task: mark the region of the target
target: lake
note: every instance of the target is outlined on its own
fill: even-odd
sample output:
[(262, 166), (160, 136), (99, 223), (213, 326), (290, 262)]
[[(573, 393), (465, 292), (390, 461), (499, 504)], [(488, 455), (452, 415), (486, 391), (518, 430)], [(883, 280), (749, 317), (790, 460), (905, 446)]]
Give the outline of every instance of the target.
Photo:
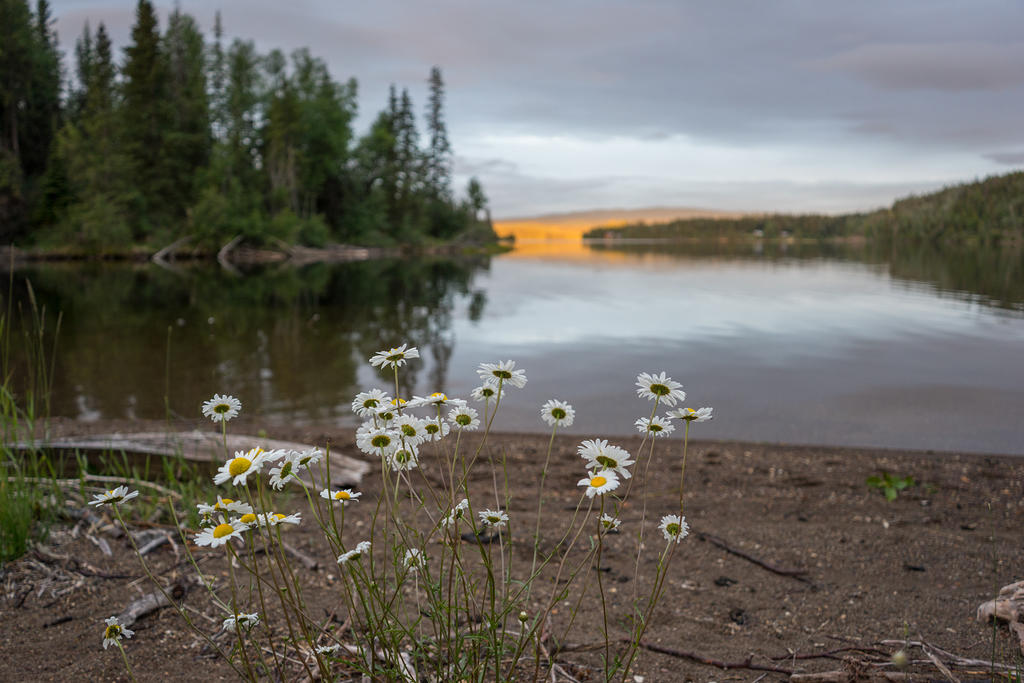
[(512, 253), (491, 257), (396, 259), (301, 267), (269, 265), (234, 274), (213, 265), (52, 264), (19, 268), (12, 274), (15, 300), (25, 301), (28, 282), (53, 323), (55, 311), (64, 312), (56, 353), (51, 413), (85, 420), (164, 417), (166, 400), (175, 415), (196, 417), (201, 402), (216, 392), (238, 395), (248, 413), (275, 422), (356, 424), (349, 407), (353, 394), (372, 385), (387, 389), (390, 379), (364, 362), (377, 350), (409, 341), (423, 354), (404, 374), (416, 394), (441, 390), (464, 397), (476, 386), (478, 362), (514, 359), (530, 381), (503, 401), (496, 430), (547, 431), (537, 414), (543, 401), (555, 397), (574, 404), (578, 418), (568, 432), (584, 437), (632, 434), (635, 418), (649, 415), (651, 405), (634, 394), (637, 373), (665, 371), (684, 386), (690, 407), (714, 406), (715, 421), (694, 425), (690, 435), (701, 438), (1024, 454), (1024, 260), (1019, 249), (955, 251), (850, 245), (558, 242), (520, 244)]

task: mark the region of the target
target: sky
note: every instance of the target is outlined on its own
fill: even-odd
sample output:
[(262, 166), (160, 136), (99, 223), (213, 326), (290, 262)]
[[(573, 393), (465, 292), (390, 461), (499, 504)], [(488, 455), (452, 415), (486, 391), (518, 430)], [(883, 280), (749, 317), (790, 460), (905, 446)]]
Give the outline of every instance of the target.
[[(458, 186), (474, 175), (482, 181), (496, 219), (582, 210), (665, 206), (740, 211), (835, 212), (878, 208), (899, 197), (1024, 167), (1024, 4), (1016, 0), (860, 0), (854, 3), (813, 0), (514, 0), (349, 1), (337, 0), (180, 0), (179, 5), (212, 34), (214, 12), (220, 10), (226, 36), (254, 40), (259, 50), (308, 48), (327, 63), (335, 79), (359, 81), (360, 134), (385, 104), (389, 83), (408, 88), (421, 114), (425, 110), (429, 69), (440, 65), (447, 85), (446, 112)], [(86, 20), (105, 23), (117, 47), (127, 43), (136, 5), (130, 0), (51, 0), (62, 48), (69, 56)], [(154, 1), (163, 18), (174, 3)]]

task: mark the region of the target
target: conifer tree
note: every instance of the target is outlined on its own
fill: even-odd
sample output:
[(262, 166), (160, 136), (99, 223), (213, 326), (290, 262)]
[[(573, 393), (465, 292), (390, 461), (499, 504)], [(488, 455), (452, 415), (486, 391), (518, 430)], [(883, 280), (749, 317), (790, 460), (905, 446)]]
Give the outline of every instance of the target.
[(429, 139), (429, 146), (427, 154), (427, 169), (426, 180), (428, 190), (433, 197), (450, 200), (451, 194), (450, 182), (451, 178), (452, 150), (447, 134), (447, 129), (444, 117), (444, 84), (440, 68), (434, 65), (431, 70), (429, 80), (429, 96), (426, 122)]
[(172, 217), (171, 191), (166, 166), (166, 132), (169, 128), (168, 75), (167, 60), (161, 49), (160, 38), (155, 11), (150, 0), (139, 0), (136, 10), (136, 19), (131, 32), (131, 44), (124, 48), (125, 60), (122, 70), (123, 105), (120, 109), (125, 149), (134, 167), (132, 173), (143, 200), (137, 208), (134, 227), (136, 239), (144, 239), (150, 236), (158, 226), (165, 225)]

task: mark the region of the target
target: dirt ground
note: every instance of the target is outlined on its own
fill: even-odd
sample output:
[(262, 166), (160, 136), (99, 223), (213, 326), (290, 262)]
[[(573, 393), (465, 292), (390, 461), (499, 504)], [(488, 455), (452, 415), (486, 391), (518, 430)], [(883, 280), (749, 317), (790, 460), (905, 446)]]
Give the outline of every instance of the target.
[[(788, 680), (791, 673), (864, 670), (868, 663), (885, 661), (899, 648), (886, 640), (921, 641), (958, 656), (1021, 665), (1022, 657), (1005, 627), (996, 629), (975, 620), (976, 608), (1005, 585), (1024, 578), (1024, 459), (956, 453), (926, 453), (702, 441), (693, 440), (688, 456), (685, 510), (692, 531), (674, 553), (663, 600), (657, 608), (632, 673), (636, 682)], [(111, 526), (71, 518), (53, 529), (44, 547), (0, 568), (0, 618), (5, 626), (0, 645), (0, 680), (49, 681), (128, 680), (116, 649), (102, 650), (103, 620), (152, 589), (124, 538)], [(173, 609), (162, 609), (139, 619), (125, 648), (139, 681), (233, 680), (234, 672), (187, 629)], [(506, 457), (513, 496), (508, 507), (513, 558), (521, 566), (529, 563), (538, 478), (548, 443), (548, 435), (498, 434), (491, 437), (489, 452), (496, 458)], [(620, 513), (623, 533), (608, 536), (601, 569), (612, 616), (628, 612), (638, 580), (643, 589), (654, 569), (653, 553), (647, 552), (635, 574), (635, 532), (643, 510), (636, 492)], [(576, 482), (584, 475), (575, 437), (558, 437), (546, 486), (542, 545), (556, 543), (581, 494)], [(580, 681), (602, 681), (598, 649), (603, 650), (600, 605), (594, 581), (556, 658), (565, 672)], [(299, 569), (311, 612), (344, 620), (337, 565), (311, 524), (289, 532), (289, 543), (318, 561), (317, 569)], [(681, 439), (658, 441), (652, 461), (645, 535), (660, 544), (659, 516), (677, 507)], [(261, 426), (273, 437), (323, 445), (357, 456), (352, 432), (324, 427)], [(148, 556), (154, 572), (170, 584), (192, 572), (177, 547), (166, 543)], [(380, 486), (377, 462), (360, 486), (364, 500), (349, 508), (347, 524), (368, 523)], [(919, 482), (890, 503), (864, 480), (882, 471), (912, 476)], [(184, 598), (198, 624), (213, 635), (221, 623), (201, 589), (192, 588)], [(475, 468), (470, 491), (487, 505), (495, 502), (490, 467)], [(920, 649), (909, 649), (917, 681), (945, 679)], [(226, 577), (224, 551), (197, 551), (205, 573)], [(92, 431), (152, 429), (152, 423), (90, 425)], [(976, 666), (956, 669), (958, 679), (988, 678), (989, 670)], [(439, 462), (425, 447), (420, 471), (432, 478)], [(636, 455), (640, 439), (609, 439)], [(553, 631), (560, 634), (569, 610), (559, 606)], [(134, 519), (133, 530), (171, 528)], [(295, 496), (292, 507), (302, 510), (306, 502)]]

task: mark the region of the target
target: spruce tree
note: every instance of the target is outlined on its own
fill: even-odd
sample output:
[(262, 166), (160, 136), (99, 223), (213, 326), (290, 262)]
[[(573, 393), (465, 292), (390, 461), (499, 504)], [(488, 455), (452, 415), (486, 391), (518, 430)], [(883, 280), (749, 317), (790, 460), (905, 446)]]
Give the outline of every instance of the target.
[(447, 129), (444, 117), (444, 84), (440, 68), (434, 65), (431, 70), (429, 80), (429, 94), (426, 123), (429, 140), (429, 147), (427, 153), (427, 168), (426, 179), (428, 191), (433, 197), (450, 201), (451, 197), (451, 180), (452, 150), (447, 134)]
[(120, 109), (125, 149), (134, 167), (132, 175), (143, 200), (137, 208), (134, 218), (135, 238), (145, 241), (159, 226), (165, 226), (173, 217), (173, 202), (166, 162), (166, 133), (169, 128), (168, 73), (166, 56), (162, 53), (155, 9), (149, 0), (139, 0), (136, 10), (136, 19), (131, 32), (131, 44), (124, 48), (125, 60), (122, 70), (123, 103)]

